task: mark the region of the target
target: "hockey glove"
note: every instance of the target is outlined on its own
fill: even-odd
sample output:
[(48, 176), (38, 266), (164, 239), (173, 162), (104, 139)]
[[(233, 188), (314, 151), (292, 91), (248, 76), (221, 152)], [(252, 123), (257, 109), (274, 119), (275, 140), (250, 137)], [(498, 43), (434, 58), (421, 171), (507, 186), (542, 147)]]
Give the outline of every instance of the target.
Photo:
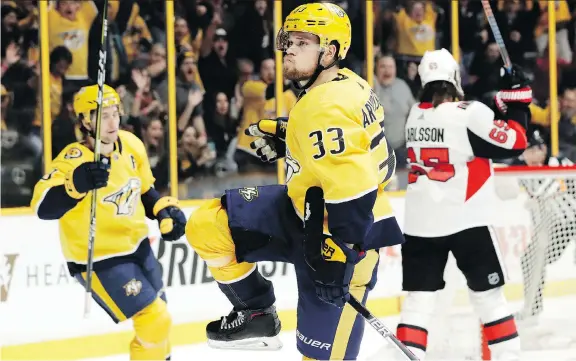
[(110, 165), (100, 162), (86, 162), (81, 164), (66, 174), (65, 179), (65, 188), (68, 195), (75, 199), (80, 199), (84, 197), (88, 191), (106, 187), (109, 177)]
[(364, 258), (365, 252), (356, 249), (336, 238), (323, 235), (324, 211), (324, 202), (322, 189), (318, 187), (312, 187), (307, 190), (305, 201), (304, 240), (304, 255), (315, 285), (316, 294), (323, 301), (337, 307), (342, 308), (350, 298), (349, 289), (356, 264)]
[(252, 124), (245, 130), (245, 134), (250, 136), (259, 137), (249, 145), (255, 150), (257, 155), (262, 161), (271, 163), (285, 156), (286, 150), (285, 142), (286, 130), (288, 118), (279, 118), (275, 119), (264, 119), (259, 121), (258, 123)]
[(529, 105), (532, 101), (532, 90), (529, 85), (529, 81), (520, 67), (516, 65), (513, 65), (511, 71), (509, 72), (504, 68), (500, 68), (500, 77), (499, 81), (500, 89), (494, 97), (494, 101), (497, 108), (502, 114), (506, 114), (508, 106), (511, 104)]
[(179, 239), (185, 234), (186, 218), (179, 206), (177, 199), (170, 197), (163, 197), (158, 200), (154, 206), (153, 213), (156, 217), (158, 221), (162, 239), (168, 241), (174, 241)]

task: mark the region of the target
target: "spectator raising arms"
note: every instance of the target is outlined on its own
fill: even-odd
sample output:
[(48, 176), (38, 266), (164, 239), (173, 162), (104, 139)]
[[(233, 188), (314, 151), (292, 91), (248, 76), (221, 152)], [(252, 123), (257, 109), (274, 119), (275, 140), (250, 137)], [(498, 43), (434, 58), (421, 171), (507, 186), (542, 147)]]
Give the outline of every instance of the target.
[(86, 82), (88, 79), (88, 67), (89, 46), (88, 39), (91, 26), (98, 13), (98, 11), (93, 1), (87, 1), (70, 0), (66, 1), (57, 1), (54, 6), (48, 13), (48, 20), (50, 25), (48, 29), (49, 45), (51, 50), (58, 46), (64, 46), (70, 50), (73, 57), (73, 61), (66, 74), (66, 79)]
[[(273, 0), (174, 0), (174, 42), (176, 62), (176, 84), (175, 124), (182, 180), (192, 181), (185, 194), (192, 197), (211, 197), (224, 189), (243, 185), (246, 177), (256, 177), (257, 184), (276, 183), (277, 165), (264, 165), (253, 154), (243, 130), (249, 124), (261, 119), (288, 115), (299, 94), (289, 83), (284, 83), (283, 109), (277, 110), (274, 51)], [(2, 118), (3, 140), (2, 164), (41, 170), (43, 162), (42, 114), (49, 114), (52, 121), (52, 156), (77, 137), (70, 101), (81, 85), (96, 83), (103, 5), (103, 0), (52, 0), (47, 3), (49, 65), (49, 110), (41, 103), (39, 51), (39, 9), (37, 0), (1, 0), (3, 114)], [(122, 129), (131, 131), (145, 142), (151, 159), (156, 159), (157, 188), (166, 189), (172, 181), (164, 171), (169, 152), (168, 122), (169, 98), (165, 2), (152, 0), (108, 1), (108, 29), (106, 79), (121, 96), (125, 114), (121, 122)], [(407, 111), (421, 88), (417, 67), (423, 53), (441, 47), (451, 48), (451, 2), (430, 0), (391, 0), (373, 2), (375, 70), (374, 91), (386, 109), (385, 128), (401, 169), (405, 156), (403, 129)], [(533, 81), (534, 97), (531, 128), (539, 127), (543, 134), (549, 134), (548, 2), (540, 0), (498, 0), (491, 3), (511, 57)], [(463, 100), (479, 100), (491, 105), (501, 59), (479, 1), (459, 0), (460, 68), (465, 95)], [(576, 113), (571, 105), (576, 82), (573, 55), (576, 36), (573, 17), (576, 7), (568, 0), (557, 0), (556, 7), (558, 77), (561, 81), (560, 150), (574, 155)], [(360, 72), (365, 61), (364, 16), (368, 8), (361, 0), (335, 0), (350, 16), (353, 41), (343, 66)], [(31, 190), (25, 185), (11, 189), (9, 180), (1, 187), (3, 201), (20, 189), (26, 205)], [(284, 15), (307, 0), (281, 0)], [(2, 175), (11, 174), (12, 170), (4, 168)], [(12, 204), (20, 202), (13, 198), (6, 201)]]

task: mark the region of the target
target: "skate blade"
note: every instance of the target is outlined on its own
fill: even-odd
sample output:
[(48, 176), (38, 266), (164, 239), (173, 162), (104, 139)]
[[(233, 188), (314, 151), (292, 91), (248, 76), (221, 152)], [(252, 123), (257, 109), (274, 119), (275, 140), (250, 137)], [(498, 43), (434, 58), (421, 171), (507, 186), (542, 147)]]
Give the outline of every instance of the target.
[(228, 341), (208, 340), (208, 344), (211, 348), (220, 349), (248, 350), (255, 351), (273, 351), (280, 350), (283, 346), (281, 340), (276, 336), (272, 337), (263, 337), (243, 339), (244, 340)]

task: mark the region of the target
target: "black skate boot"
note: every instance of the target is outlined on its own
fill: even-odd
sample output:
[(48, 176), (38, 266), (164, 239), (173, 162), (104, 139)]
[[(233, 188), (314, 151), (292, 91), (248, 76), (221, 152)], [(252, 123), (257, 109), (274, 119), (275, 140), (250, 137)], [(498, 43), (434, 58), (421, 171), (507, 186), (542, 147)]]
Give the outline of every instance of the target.
[(283, 347), (281, 340), (277, 336), (281, 329), (281, 323), (276, 312), (275, 305), (264, 309), (232, 311), (228, 316), (221, 317), (219, 321), (213, 321), (208, 324), (206, 328), (209, 347), (221, 349), (258, 350), (277, 350)]

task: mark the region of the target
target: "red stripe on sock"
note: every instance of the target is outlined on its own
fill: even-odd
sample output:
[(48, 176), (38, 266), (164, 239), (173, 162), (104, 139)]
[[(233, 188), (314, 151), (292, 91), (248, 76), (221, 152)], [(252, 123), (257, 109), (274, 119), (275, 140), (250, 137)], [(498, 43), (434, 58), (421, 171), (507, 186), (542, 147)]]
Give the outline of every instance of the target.
[(418, 345), (424, 350), (426, 350), (427, 344), (427, 332), (425, 329), (414, 326), (403, 324), (399, 324), (397, 328), (397, 338), (403, 343), (408, 343)]
[(511, 316), (507, 317), (484, 325), (484, 333), (486, 338), (489, 343), (493, 341), (513, 335), (517, 332), (516, 326), (514, 320)]

